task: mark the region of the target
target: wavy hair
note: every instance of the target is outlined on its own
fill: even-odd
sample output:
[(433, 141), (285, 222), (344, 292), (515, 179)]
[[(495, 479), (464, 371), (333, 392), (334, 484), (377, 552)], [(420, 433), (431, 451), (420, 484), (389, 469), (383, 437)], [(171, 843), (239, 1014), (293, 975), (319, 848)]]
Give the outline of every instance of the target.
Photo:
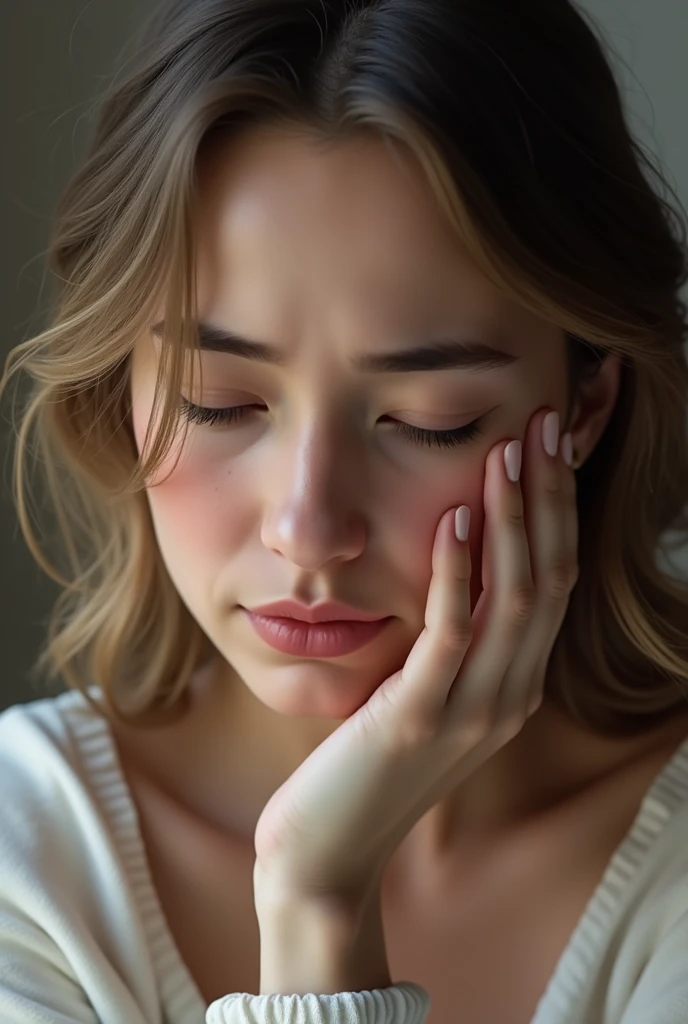
[[(31, 385), (15, 423), (13, 497), (24, 539), (37, 563), (61, 588), (38, 659), (31, 670), (78, 689), (103, 713), (137, 725), (183, 708), (191, 673), (219, 653), (181, 600), (158, 553), (145, 484), (166, 458), (179, 424), (178, 396), (186, 346), (200, 351), (192, 324), (196, 316), (194, 216), (199, 153), (212, 139), (254, 125), (289, 127), (330, 146), (367, 132), (416, 154), (449, 224), (484, 275), (515, 301), (565, 332), (571, 395), (611, 352), (622, 360), (621, 392), (606, 430), (578, 474), (580, 576), (549, 662), (545, 693), (574, 719), (602, 735), (633, 735), (657, 727), (686, 705), (688, 693), (688, 581), (672, 573), (668, 551), (688, 538), (685, 501), (688, 482), (686, 308), (679, 291), (687, 279), (686, 213), (660, 171), (631, 136), (602, 38), (592, 22), (570, 0), (410, 0), (175, 0), (159, 5), (135, 41), (135, 52), (104, 92), (86, 157), (63, 191), (52, 222), (48, 254), (58, 291), (47, 327), (9, 352), (0, 391), (23, 370)], [(147, 457), (137, 451), (131, 420), (130, 361), (135, 338), (148, 328), (161, 301), (171, 341), (163, 349), (151, 420), (161, 414)], [(58, 529), (53, 561), (42, 550), (31, 523), (28, 459), (34, 457)], [(102, 689), (103, 704), (87, 693), (93, 683)]]

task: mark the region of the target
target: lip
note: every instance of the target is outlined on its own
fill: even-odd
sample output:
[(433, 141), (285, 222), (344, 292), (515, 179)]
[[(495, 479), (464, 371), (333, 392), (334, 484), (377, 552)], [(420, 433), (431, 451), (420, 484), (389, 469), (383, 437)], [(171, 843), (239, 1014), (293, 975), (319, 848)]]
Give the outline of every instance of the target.
[(299, 620), (303, 622), (313, 624), (331, 622), (360, 622), (369, 623), (377, 621), (383, 621), (385, 617), (364, 612), (352, 607), (336, 601), (327, 601), (314, 605), (306, 605), (292, 599), (285, 599), (272, 602), (257, 607), (245, 609), (255, 615)]
[(360, 649), (382, 632), (392, 617), (370, 621), (339, 620), (309, 623), (293, 618), (259, 615), (243, 607), (248, 620), (258, 636), (270, 646), (284, 654), (300, 657), (327, 658), (344, 656)]

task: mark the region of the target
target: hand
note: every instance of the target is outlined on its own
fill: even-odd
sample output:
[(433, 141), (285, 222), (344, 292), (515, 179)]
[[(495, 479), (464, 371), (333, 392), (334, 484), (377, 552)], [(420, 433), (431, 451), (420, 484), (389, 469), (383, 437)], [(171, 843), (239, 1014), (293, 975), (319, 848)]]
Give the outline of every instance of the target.
[[(512, 483), (505, 473), (503, 454), (508, 442), (499, 442), (487, 456), (484, 496), (483, 590), (471, 617), (470, 600), (471, 562), (469, 544), (455, 539), (453, 507), (441, 517), (435, 537), (424, 627), (403, 667), (379, 686), (368, 701), (329, 736), (273, 795), (262, 812), (255, 832), (256, 876), (263, 891), (289, 900), (363, 910), (375, 891), (387, 861), (420, 818), (518, 733), (541, 702), (547, 665), (578, 576), (577, 555), (578, 533), (575, 478), (559, 451), (553, 458), (545, 452), (540, 439), (546, 408), (532, 417), (524, 446), (522, 482)], [(521, 483), (530, 498), (525, 509)]]

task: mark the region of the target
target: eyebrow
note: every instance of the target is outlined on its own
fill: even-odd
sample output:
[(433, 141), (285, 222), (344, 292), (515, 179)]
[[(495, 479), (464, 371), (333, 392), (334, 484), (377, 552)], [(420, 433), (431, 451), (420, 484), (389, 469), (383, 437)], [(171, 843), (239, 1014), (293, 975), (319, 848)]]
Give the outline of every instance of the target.
[[(358, 355), (351, 359), (353, 367), (360, 372), (377, 374), (410, 373), (448, 369), (457, 369), (481, 372), (503, 368), (516, 362), (520, 357), (475, 340), (449, 338), (437, 340), (425, 345), (384, 353)], [(234, 355), (248, 360), (280, 366), (285, 366), (289, 360), (279, 348), (268, 343), (255, 341), (208, 323), (200, 322), (197, 326), (200, 349)], [(165, 327), (165, 320), (152, 326), (152, 332), (163, 339)]]

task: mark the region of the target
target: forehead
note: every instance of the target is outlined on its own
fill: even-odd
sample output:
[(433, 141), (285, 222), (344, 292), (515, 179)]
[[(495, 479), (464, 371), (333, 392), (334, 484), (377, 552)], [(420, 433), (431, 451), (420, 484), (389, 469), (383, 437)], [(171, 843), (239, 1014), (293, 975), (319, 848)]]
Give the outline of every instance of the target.
[(318, 327), (344, 324), (357, 336), (370, 330), (371, 337), (404, 327), (411, 333), (459, 326), (472, 333), (486, 332), (514, 337), (517, 351), (519, 333), (531, 338), (546, 325), (495, 287), (478, 269), (446, 220), (419, 163), (409, 150), (371, 134), (324, 147), (306, 133), (279, 127), (258, 126), (208, 143), (198, 157), (196, 221), (199, 309), (215, 321), (251, 335), (276, 340), (306, 330), (314, 317)]
[[(271, 268), (270, 249), (277, 259), (289, 252), (292, 261), (305, 270), (316, 266), (320, 277), (328, 271), (344, 281), (353, 276), (377, 289), (386, 282), (418, 274), (418, 264), (455, 265), (462, 255), (456, 239), (443, 218), (424, 175), (410, 152), (403, 152), (377, 137), (367, 136), (324, 147), (309, 136), (284, 129), (260, 127), (233, 138), (217, 141), (199, 159), (199, 254), (206, 263), (221, 261), (227, 274), (238, 273), (253, 260), (267, 271)], [(422, 277), (432, 278), (430, 269)]]
[(424, 174), (411, 152), (371, 134), (325, 146), (304, 132), (278, 127), (256, 127), (231, 138), (216, 140), (199, 157), (198, 175), (204, 227), (221, 227), (224, 235), (234, 241), (243, 243), (260, 231), (287, 232), (296, 238), (305, 230), (314, 231), (324, 220), (322, 241), (332, 243), (331, 230), (336, 228), (344, 244), (353, 233), (366, 242), (378, 241), (385, 247), (412, 239), (423, 244), (442, 244), (452, 249), (453, 238), (438, 209)]

